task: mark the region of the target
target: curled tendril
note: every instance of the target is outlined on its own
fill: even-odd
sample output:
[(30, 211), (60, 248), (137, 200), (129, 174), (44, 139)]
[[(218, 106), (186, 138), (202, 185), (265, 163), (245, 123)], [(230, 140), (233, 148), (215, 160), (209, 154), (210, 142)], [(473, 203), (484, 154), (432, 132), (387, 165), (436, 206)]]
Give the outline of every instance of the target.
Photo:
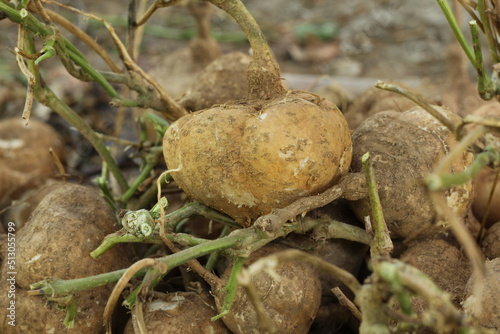
[(144, 209), (139, 210), (126, 212), (121, 221), (125, 230), (130, 233), (138, 236), (142, 236), (149, 237), (153, 231), (154, 227), (154, 220), (150, 213)]
[(39, 62), (45, 59), (51, 58), (51, 57), (55, 55), (55, 51), (54, 47), (55, 41), (54, 39), (50, 39), (48, 40), (47, 40), (44, 46), (41, 51), (41, 55), (35, 60), (35, 65), (38, 65)]

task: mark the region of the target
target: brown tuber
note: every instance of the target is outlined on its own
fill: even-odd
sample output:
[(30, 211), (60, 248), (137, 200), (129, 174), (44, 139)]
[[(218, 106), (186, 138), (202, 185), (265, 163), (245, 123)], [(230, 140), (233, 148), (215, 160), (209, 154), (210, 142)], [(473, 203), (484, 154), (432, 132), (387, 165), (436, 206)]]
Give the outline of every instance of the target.
[(260, 29), (241, 1), (208, 0), (213, 4), (228, 12), (242, 28), (252, 47), (253, 59), (248, 65), (247, 77), (248, 93), (246, 100), (236, 104), (215, 106), (183, 117), (171, 125), (164, 135), (163, 147), (165, 160), (175, 181), (190, 197), (229, 215), (245, 227), (261, 215), (270, 213), (273, 208), (283, 208), (299, 198), (316, 194), (332, 186), (349, 168), (352, 153), (350, 130), (342, 114), (334, 104), (314, 94), (295, 91), (288, 92), (282, 87), (279, 67)]
[[(424, 183), (424, 178), (433, 171), (442, 158), (447, 155), (457, 142), (452, 133), (424, 110), (418, 106), (404, 112), (391, 111), (378, 113), (365, 120), (353, 133), (353, 161), (351, 169), (356, 172), (362, 171), (361, 158), (366, 152), (370, 152), (373, 161), (377, 184), (384, 215), (392, 238), (405, 238), (411, 236), (434, 223), (435, 215), (434, 206), (427, 193), (427, 188)], [(445, 191), (445, 199), (455, 214), (464, 218), (470, 207), (473, 196), (473, 186), (471, 182), (450, 188)], [(451, 168), (446, 170), (447, 173), (458, 173), (463, 171), (471, 164), (473, 157), (471, 153), (464, 153), (452, 163)], [(351, 202), (352, 209), (361, 220), (370, 215), (371, 209), (369, 199)], [(458, 121), (458, 116), (443, 108), (435, 107), (443, 115), (451, 121)], [(439, 220), (436, 225), (438, 230), (443, 230), (446, 223)], [(427, 231), (433, 234), (437, 231)]]
[(282, 208), (301, 197), (313, 195), (326, 190), (348, 171), (351, 159), (351, 146), (350, 131), (342, 114), (333, 104), (310, 93), (292, 92), (286, 96), (256, 104), (245, 104), (216, 107), (186, 116), (170, 126), (164, 137), (164, 156), (169, 168), (177, 170), (172, 175), (177, 184), (192, 198), (231, 216), (243, 225), (248, 225), (259, 216), (270, 213), (273, 208)]
[[(277, 264), (271, 273), (263, 271), (252, 277), (252, 282), (263, 305), (267, 314), (276, 327), (277, 333), (307, 334), (319, 309), (321, 297), (321, 284), (316, 270), (306, 263), (296, 261)], [(228, 314), (221, 318), (227, 326), (234, 334), (261, 333), (267, 333), (262, 330), (259, 318), (251, 301), (241, 286), (239, 286), (232, 306)], [(286, 247), (270, 244), (252, 253), (245, 263), (246, 267), (257, 260), (273, 253), (287, 249)], [(217, 308), (221, 308), (225, 295), (225, 289), (215, 289), (214, 291)], [(223, 280), (229, 276), (231, 268), (229, 266), (222, 276)]]
[[(438, 239), (427, 239), (414, 242), (400, 257), (401, 260), (417, 268), (427, 275), (442, 290), (450, 294), (451, 299), (458, 307), (462, 301), (465, 291), (465, 285), (470, 275), (470, 266), (467, 259), (459, 249), (447, 241)], [(417, 309), (417, 313), (423, 307), (421, 298), (413, 299), (413, 304)]]
[[(149, 334), (229, 334), (230, 332), (223, 323), (222, 320), (211, 321), (211, 318), (217, 315), (215, 304), (212, 297), (205, 295), (192, 292), (176, 292), (163, 295), (145, 303), (143, 307), (144, 316), (144, 324)], [(141, 331), (134, 331), (133, 319), (130, 319), (125, 329), (124, 334), (128, 334), (141, 333)]]
[(49, 151), (50, 148), (61, 160), (64, 160), (64, 147), (61, 139), (57, 133), (48, 125), (42, 122), (32, 118), (27, 127), (24, 119), (17, 118), (11, 118), (0, 120), (0, 200), (9, 200), (8, 194), (13, 191), (33, 178), (45, 178), (55, 173), (55, 167), (54, 160)]
[(497, 222), (487, 229), (482, 238), (480, 244), (482, 250), (485, 256), (489, 259), (494, 259), (500, 256), (500, 222)]
[[(490, 195), (493, 188), (498, 171), (498, 168), (485, 167), (476, 177), (476, 194), (472, 206), (475, 216), (481, 221), (485, 218), (487, 227), (499, 221), (500, 221), (500, 188), (497, 180), (497, 182), (493, 194), (487, 217), (484, 217), (488, 209)], [(483, 104), (472, 113), (472, 116), (495, 120), (500, 120), (500, 103), (496, 101)], [(468, 130), (471, 131), (478, 126), (474, 123), (467, 126)], [(498, 134), (492, 134), (498, 137)]]
[[(6, 310), (8, 300), (4, 298), (0, 300), (0, 313), (2, 320), (0, 327), (0, 333), (84, 333), (95, 334), (104, 332), (101, 317), (96, 315), (102, 314), (112, 287), (106, 286), (73, 294), (78, 304), (78, 310), (74, 329), (65, 329), (63, 323), (66, 312), (58, 310), (56, 302), (47, 302), (42, 296), (26, 296), (31, 284), (50, 278), (55, 279), (69, 279), (82, 278), (128, 267), (132, 262), (127, 250), (121, 245), (112, 249), (97, 260), (90, 256), (90, 252), (97, 248), (105, 236), (116, 231), (116, 218), (103, 198), (92, 188), (71, 184), (64, 184), (54, 190), (41, 201), (25, 225), (16, 235), (16, 300), (16, 305), (18, 314), (16, 327), (7, 325)], [(1, 292), (7, 296), (8, 282), (2, 278)], [(9, 271), (5, 262), (2, 275)], [(32, 317), (24, 316), (31, 313)]]
[[(491, 205), (488, 210), (490, 194), (495, 183), (496, 176), (498, 171), (488, 167), (482, 169), (476, 177), (476, 194), (472, 206), (474, 214), (478, 220), (486, 219), (486, 227), (490, 226), (496, 222), (500, 221), (500, 186), (497, 181), (491, 201)], [(488, 216), (484, 218), (484, 216), (488, 211)]]
[(467, 283), (466, 290), (467, 292), (465, 300), (463, 304), (463, 310), (473, 318), (486, 333), (498, 333), (500, 330), (500, 283), (500, 257), (492, 260), (486, 260), (485, 265), (485, 276), (481, 283), (481, 287), (479, 291), (479, 295), (474, 295), (475, 290), (473, 286), (477, 283), (478, 277), (474, 274), (472, 275)]

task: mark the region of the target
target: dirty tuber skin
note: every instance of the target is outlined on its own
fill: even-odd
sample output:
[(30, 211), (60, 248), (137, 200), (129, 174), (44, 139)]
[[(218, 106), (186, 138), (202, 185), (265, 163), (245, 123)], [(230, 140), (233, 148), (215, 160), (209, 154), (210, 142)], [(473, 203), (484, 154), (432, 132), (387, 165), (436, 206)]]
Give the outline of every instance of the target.
[(164, 137), (164, 156), (169, 169), (179, 169), (171, 174), (178, 184), (191, 198), (230, 215), (242, 225), (247, 225), (260, 216), (270, 213), (271, 209), (284, 207), (301, 197), (317, 194), (332, 186), (348, 170), (351, 158), (350, 132), (341, 113), (333, 104), (307, 93), (291, 92), (288, 96), (258, 105), (254, 103), (229, 106), (220, 106), (184, 117), (169, 127)]
[[(457, 143), (453, 134), (437, 120), (420, 107), (415, 107), (403, 112), (386, 111), (377, 113), (365, 120), (353, 133), (353, 145), (354, 149), (352, 171), (361, 171), (361, 156), (367, 152), (373, 157), (375, 173), (385, 218), (392, 238), (422, 237), (427, 233), (431, 235), (447, 230), (443, 221), (435, 223), (436, 214), (424, 183), (424, 178), (433, 171), (439, 162)], [(445, 197), (452, 210), (460, 217), (464, 217), (470, 208), (473, 197), (473, 184), (470, 182), (452, 187), (446, 190)], [(462, 172), (473, 162), (473, 154), (465, 151), (452, 165), (447, 172), (454, 173)], [(362, 220), (370, 213), (370, 202), (366, 199), (351, 202), (351, 206), (358, 219)], [(452, 121), (457, 121), (460, 117), (443, 108), (437, 108), (442, 115)], [(435, 229), (428, 229), (435, 224)], [(423, 229), (428, 230), (422, 235)]]

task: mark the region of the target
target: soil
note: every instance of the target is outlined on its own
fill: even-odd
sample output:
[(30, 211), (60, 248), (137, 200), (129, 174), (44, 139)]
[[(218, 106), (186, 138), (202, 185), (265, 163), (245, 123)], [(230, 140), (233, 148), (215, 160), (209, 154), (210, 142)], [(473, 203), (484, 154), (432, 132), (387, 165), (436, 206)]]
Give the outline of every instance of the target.
[[(285, 77), (290, 77), (296, 86), (304, 89), (303, 77), (291, 74), (304, 74), (309, 82), (322, 76), (334, 78), (363, 78), (408, 80), (444, 76), (447, 71), (446, 60), (447, 46), (451, 39), (451, 31), (436, 1), (432, 0), (411, 1), (385, 0), (366, 1), (360, 0), (304, 0), (298, 1), (274, 0), (270, 1), (247, 1), (247, 7), (257, 20), (277, 57)], [(144, 41), (140, 55), (141, 64), (146, 68), (152, 65), (148, 59), (156, 55), (167, 55), (188, 43), (189, 36), (194, 35), (195, 23), (185, 7), (171, 7), (158, 10), (147, 25)], [(219, 37), (223, 51), (238, 50), (248, 51), (248, 45), (238, 27), (227, 15), (216, 9), (212, 21), (213, 34)], [(117, 27), (125, 25), (127, 7), (120, 2), (110, 2), (105, 6), (94, 0), (67, 0), (62, 2), (104, 17)], [(13, 55), (11, 51), (16, 45), (17, 28), (7, 20), (2, 20), (0, 24), (2, 30), (0, 55), (2, 59), (0, 69), (3, 79), (17, 72)], [(73, 17), (78, 26), (96, 36), (100, 42), (109, 40), (104, 28), (96, 22), (82, 19), (67, 11), (59, 10), (67, 17)], [(367, 80), (359, 80), (364, 88), (367, 84)]]

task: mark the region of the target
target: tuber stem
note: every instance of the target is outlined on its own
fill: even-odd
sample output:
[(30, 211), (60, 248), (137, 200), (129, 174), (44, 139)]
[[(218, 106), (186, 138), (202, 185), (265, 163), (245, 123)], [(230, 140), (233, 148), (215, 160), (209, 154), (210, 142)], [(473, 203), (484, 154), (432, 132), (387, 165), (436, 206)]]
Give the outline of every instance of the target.
[(293, 219), (299, 215), (303, 214), (310, 210), (323, 206), (339, 198), (342, 194), (342, 188), (338, 185), (336, 185), (315, 196), (300, 198), (285, 208), (277, 209), (273, 209), (271, 213), (258, 218), (253, 225), (254, 227), (263, 231), (274, 231), (279, 229), (288, 221)]
[(373, 241), (365, 230), (356, 226), (344, 223), (337, 221), (325, 216), (317, 219), (323, 223), (313, 230), (311, 237), (316, 240), (321, 239), (342, 239), (357, 242), (368, 245)]
[(286, 91), (281, 84), (281, 75), (279, 66), (260, 28), (253, 17), (242, 2), (241, 0), (205, 0), (227, 12), (234, 19), (244, 32), (251, 46), (253, 54), (253, 59), (249, 66), (247, 77), (249, 89), (248, 95), (248, 99), (268, 99), (285, 95)]
[(496, 161), (500, 161), (500, 153), (494, 149), (488, 149), (477, 155), (475, 159), (467, 169), (460, 173), (454, 174), (438, 174), (434, 173), (427, 176), (425, 179), (426, 184), (431, 191), (445, 189), (466, 183), (473, 179), (481, 170), (492, 162)]
[(374, 238), (371, 245), (371, 251), (372, 259), (376, 260), (381, 257), (389, 256), (393, 248), (393, 244), (384, 218), (383, 211), (378, 193), (374, 170), (369, 151), (362, 156), (362, 163), (366, 179), (371, 208), (372, 210), (372, 222), (374, 233)]
[[(88, 277), (69, 280), (45, 280), (30, 285), (31, 291), (27, 292), (31, 295), (39, 295), (58, 296), (70, 294), (80, 291), (94, 288), (116, 282), (117, 282), (128, 269), (123, 269), (111, 272)], [(158, 259), (157, 260), (167, 265), (170, 270), (188, 261), (213, 252), (222, 250), (236, 246), (246, 240), (250, 239), (251, 235), (230, 235), (224, 238), (210, 241)], [(143, 277), (147, 270), (141, 270), (134, 275), (134, 277)]]
[(425, 110), (434, 117), (445, 126), (458, 138), (457, 129), (461, 124), (457, 124), (453, 122), (447, 118), (423, 99), (412, 92), (404, 88), (394, 84), (391, 84), (379, 81), (375, 85), (375, 87), (397, 93), (406, 97), (414, 102)]

